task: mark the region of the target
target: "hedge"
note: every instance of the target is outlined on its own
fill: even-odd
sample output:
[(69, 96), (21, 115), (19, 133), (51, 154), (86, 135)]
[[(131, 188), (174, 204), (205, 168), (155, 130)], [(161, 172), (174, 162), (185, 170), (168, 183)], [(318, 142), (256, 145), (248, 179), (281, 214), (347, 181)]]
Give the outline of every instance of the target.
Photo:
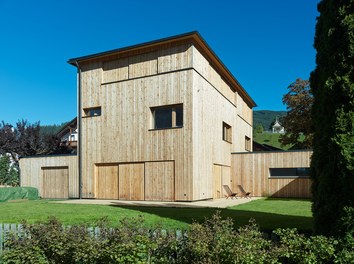
[(3, 264), (18, 263), (107, 263), (228, 263), (353, 263), (354, 259), (352, 244), (345, 239), (341, 240), (320, 236), (313, 236), (307, 237), (299, 233), (294, 229), (278, 229), (273, 234), (273, 239), (266, 238), (252, 219), (247, 226), (234, 229), (233, 219), (222, 219), (218, 213), (201, 224), (193, 223), (187, 231), (181, 233), (156, 229), (149, 230), (143, 228), (143, 219), (124, 219), (121, 227), (116, 229), (108, 228), (105, 219), (98, 223), (100, 232), (93, 232), (85, 226), (64, 227), (57, 219), (51, 219), (45, 223), (29, 225), (23, 222), (23, 232), (19, 235), (10, 235), (6, 242), (7, 250), (5, 250), (2, 258)]

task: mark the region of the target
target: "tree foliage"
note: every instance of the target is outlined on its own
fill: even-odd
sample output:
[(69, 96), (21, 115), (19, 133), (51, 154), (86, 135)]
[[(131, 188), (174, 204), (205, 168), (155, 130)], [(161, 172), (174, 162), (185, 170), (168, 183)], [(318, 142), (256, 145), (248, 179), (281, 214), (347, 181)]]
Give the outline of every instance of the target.
[(317, 50), (316, 61), (317, 65), (310, 79), (314, 100), (312, 116), (314, 123), (314, 137), (313, 146), (314, 152), (311, 165), (312, 173), (313, 212), (316, 232), (327, 235), (344, 236), (353, 242), (354, 230), (354, 120), (354, 23), (354, 0), (323, 0), (317, 5), (320, 15), (317, 19), (315, 41), (314, 45)]
[(313, 128), (311, 114), (311, 110), (313, 102), (313, 97), (311, 93), (310, 88), (309, 81), (298, 78), (296, 81), (289, 85), (288, 89), (288, 93), (283, 96), (283, 102), (287, 107), (287, 115), (283, 119), (283, 125), (285, 128), (286, 133), (280, 136), (280, 141), (283, 146), (288, 145), (293, 145), (292, 149), (293, 148), (298, 149), (307, 149), (312, 148), (313, 132)]
[(255, 128), (255, 133), (262, 134), (264, 132), (264, 128), (263, 128), (262, 124), (258, 124)]
[(16, 162), (19, 156), (28, 156), (58, 153), (65, 151), (60, 145), (60, 139), (52, 134), (42, 134), (40, 131), (40, 126), (39, 122), (32, 124), (24, 120), (23, 120), (16, 123), (16, 126), (13, 126), (4, 122), (0, 123), (0, 154), (5, 154), (9, 153)]
[(9, 158), (8, 155), (10, 155), (11, 159), (14, 163), (10, 165), (9, 161), (2, 160), (4, 166), (8, 166), (9, 173), (0, 175), (0, 184), (2, 176), (2, 182), (8, 184), (17, 185), (19, 181), (18, 170), (19, 172), (18, 159), (22, 156), (29, 156), (49, 154), (66, 153), (71, 152), (66, 146), (60, 146), (60, 139), (52, 134), (45, 134), (41, 133), (41, 128), (39, 122), (32, 124), (24, 120), (18, 122), (13, 126), (3, 121), (0, 124), (0, 156), (5, 157), (2, 159)]
[(15, 168), (15, 164), (12, 163), (9, 156), (7, 155), (4, 155), (0, 156), (0, 185), (4, 185), (4, 184), (8, 185), (17, 186), (19, 183), (19, 175), (18, 170), (19, 169)]

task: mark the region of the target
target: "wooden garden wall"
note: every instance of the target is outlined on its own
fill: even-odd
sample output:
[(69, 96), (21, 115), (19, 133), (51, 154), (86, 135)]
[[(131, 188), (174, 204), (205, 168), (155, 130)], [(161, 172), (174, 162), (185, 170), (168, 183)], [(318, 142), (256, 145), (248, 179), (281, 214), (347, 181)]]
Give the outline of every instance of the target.
[(270, 168), (305, 168), (310, 166), (310, 162), (312, 151), (287, 151), (285, 152), (271, 152), (237, 153), (232, 153), (231, 172), (231, 184), (232, 188), (236, 193), (238, 190), (238, 185), (242, 185), (245, 190), (252, 192), (252, 196), (290, 197), (307, 198), (311, 197), (310, 189), (311, 181), (309, 177), (283, 177), (270, 177)]
[(20, 182), (21, 186), (28, 186), (38, 188), (40, 196), (44, 198), (79, 198), (79, 188), (78, 165), (78, 159), (76, 155), (61, 155), (59, 156), (54, 156), (32, 157), (21, 158), (19, 163), (20, 165)]

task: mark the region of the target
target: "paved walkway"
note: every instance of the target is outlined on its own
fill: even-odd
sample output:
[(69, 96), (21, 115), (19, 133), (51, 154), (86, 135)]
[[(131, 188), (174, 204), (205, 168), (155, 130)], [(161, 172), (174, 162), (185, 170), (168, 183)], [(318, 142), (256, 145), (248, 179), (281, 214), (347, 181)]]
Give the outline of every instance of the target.
[(241, 204), (263, 198), (261, 197), (253, 197), (251, 198), (241, 198), (233, 199), (229, 198), (205, 200), (201, 201), (189, 202), (171, 202), (149, 201), (134, 201), (112, 200), (85, 199), (76, 199), (61, 201), (57, 201), (57, 203), (80, 204), (93, 204), (104, 205), (127, 206), (136, 206), (159, 207), (176, 207), (199, 208), (224, 208)]

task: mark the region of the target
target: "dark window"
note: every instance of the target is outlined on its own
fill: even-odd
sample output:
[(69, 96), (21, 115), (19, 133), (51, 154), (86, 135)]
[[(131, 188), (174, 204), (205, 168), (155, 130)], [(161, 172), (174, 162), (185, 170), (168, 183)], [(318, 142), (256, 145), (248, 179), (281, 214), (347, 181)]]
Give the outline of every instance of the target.
[(309, 177), (310, 173), (310, 168), (270, 168), (270, 177), (286, 178), (289, 177)]
[(245, 150), (250, 152), (251, 150), (251, 139), (249, 137), (245, 136)]
[(231, 126), (224, 122), (222, 123), (223, 127), (222, 125), (223, 140), (228, 142), (231, 143), (232, 141), (232, 130)]
[(176, 127), (182, 127), (183, 125), (183, 108), (181, 105), (180, 107), (176, 107), (175, 109), (176, 119)]
[(84, 111), (84, 117), (88, 117), (99, 116), (101, 115), (101, 107), (94, 107), (90, 108), (85, 108)]
[(152, 113), (154, 122), (153, 128), (156, 129), (171, 128), (178, 127), (182, 127), (183, 125), (183, 105), (172, 105), (174, 106), (169, 106), (157, 107), (151, 108)]

